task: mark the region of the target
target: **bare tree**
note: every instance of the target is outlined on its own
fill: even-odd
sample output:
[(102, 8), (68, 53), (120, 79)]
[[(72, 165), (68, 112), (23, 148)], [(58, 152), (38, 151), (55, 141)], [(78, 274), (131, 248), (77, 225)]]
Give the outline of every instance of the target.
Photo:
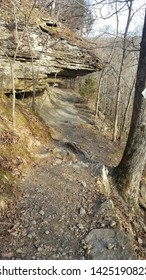
[(126, 54), (126, 46), (128, 31), (130, 25), (131, 19), (132, 10), (133, 0), (129, 0), (129, 2), (127, 2), (128, 10), (128, 16), (125, 29), (123, 41), (123, 48), (121, 62), (119, 72), (117, 86), (117, 91), (116, 104), (115, 113), (114, 122), (113, 139), (115, 141), (117, 140), (118, 130), (118, 124), (119, 108), (121, 96), (121, 90), (120, 88), (121, 84), (122, 74), (124, 63), (125, 58)]
[[(98, 116), (99, 106), (101, 111), (107, 106), (103, 105), (104, 98), (104, 94), (108, 95), (108, 100), (113, 99), (112, 106), (112, 113), (109, 114), (108, 111), (105, 111), (106, 114), (114, 124), (113, 133), (113, 140), (120, 139), (122, 134), (123, 138), (123, 128), (125, 129), (126, 125), (129, 124), (129, 119), (127, 123), (123, 124), (129, 118), (130, 120), (131, 115), (133, 96), (133, 90), (132, 90), (137, 68), (138, 60), (136, 60), (136, 52), (138, 52), (133, 43), (135, 41), (132, 38), (133, 35), (129, 33), (129, 27), (132, 20), (138, 11), (142, 10), (142, 6), (139, 7), (139, 9), (133, 11), (133, 4), (136, 3), (132, 0), (124, 1), (107, 1), (96, 1), (95, 6), (100, 10), (100, 14), (105, 20), (114, 16), (118, 17), (119, 22), (120, 23), (120, 18), (119, 12), (125, 11), (128, 12), (124, 34), (121, 37), (120, 32), (120, 24), (119, 24), (119, 32), (115, 34), (111, 28), (102, 31), (104, 33), (99, 35), (99, 41), (105, 37), (107, 42), (109, 42), (109, 45), (105, 46), (106, 50), (101, 44), (102, 53), (101, 51), (101, 57), (105, 58), (104, 52), (108, 54), (108, 56), (105, 61), (106, 61), (106, 67), (101, 72), (98, 81), (96, 101), (95, 108), (95, 115)], [(109, 80), (107, 89), (107, 93), (104, 92), (104, 84), (107, 78), (109, 75)], [(112, 47), (114, 51), (109, 54), (110, 43), (114, 45)], [(117, 40), (110, 40), (111, 36), (117, 37)], [(104, 7), (109, 3), (109, 8), (104, 11)], [(128, 77), (129, 74), (127, 70), (128, 66), (131, 73), (130, 77)], [(106, 13), (106, 10), (109, 11), (104, 15), (103, 11)], [(111, 107), (110, 102), (107, 107)], [(111, 86), (113, 80), (113, 86)], [(112, 79), (112, 74), (114, 76)], [(98, 52), (100, 51), (98, 48)], [(124, 136), (125, 138), (126, 132)]]
[[(96, 119), (99, 113), (99, 107), (100, 101), (101, 89), (102, 81), (104, 80), (104, 76), (106, 68), (105, 66), (101, 72), (100, 77), (98, 82), (97, 91), (96, 99), (95, 104), (95, 117)], [(113, 44), (110, 55), (108, 56), (107, 63), (108, 66), (111, 62), (115, 51), (116, 43), (118, 38), (119, 28), (119, 24), (118, 11), (116, 14), (116, 24), (117, 22), (116, 33), (115, 38)], [(115, 3), (115, 8), (117, 12), (117, 3)]]
[(143, 171), (145, 165), (146, 157), (146, 100), (143, 96), (142, 93), (145, 88), (146, 84), (146, 12), (145, 17), (142, 36), (139, 60), (136, 81), (134, 101), (134, 104), (129, 134), (126, 146), (124, 151), (123, 156), (119, 164), (115, 169), (114, 174), (114, 180), (116, 183), (117, 188), (124, 199), (134, 207), (138, 206), (139, 189)]
[(133, 83), (130, 89), (129, 95), (126, 106), (124, 113), (122, 124), (120, 136), (120, 140), (121, 144), (123, 139), (124, 141), (125, 134), (126, 134), (127, 122), (130, 110), (131, 100), (132, 102), (133, 93), (135, 85), (135, 80), (134, 78)]
[(20, 46), (22, 42), (22, 40), (26, 31), (27, 25), (30, 19), (31, 14), (33, 9), (35, 5), (36, 0), (34, 0), (34, 1), (27, 16), (27, 20), (25, 16), (25, 19), (26, 23), (22, 32), (19, 37), (18, 32), (18, 24), (17, 15), (17, 11), (19, 8), (19, 3), (15, 0), (10, 0), (10, 4), (11, 3), (13, 7), (13, 11), (15, 27), (15, 49), (14, 54), (12, 59), (7, 53), (3, 51), (6, 56), (8, 60), (10, 65), (11, 79), (11, 83), (13, 99), (12, 100), (12, 115), (13, 127), (15, 128), (16, 123), (15, 116), (16, 98), (15, 81), (15, 64), (17, 56)]

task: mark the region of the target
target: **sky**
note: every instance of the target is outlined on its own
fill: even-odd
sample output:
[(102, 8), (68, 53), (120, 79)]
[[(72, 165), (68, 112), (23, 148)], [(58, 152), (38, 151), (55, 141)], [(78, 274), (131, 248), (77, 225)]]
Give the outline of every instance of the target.
[[(116, 31), (117, 21), (116, 14), (111, 17), (109, 16), (114, 13), (115, 9), (115, 4), (112, 6), (108, 4), (109, 5), (104, 5), (100, 6), (100, 10), (98, 5), (94, 5), (93, 11), (96, 18), (96, 19), (91, 36), (101, 36), (99, 35), (105, 33), (105, 37), (108, 34), (115, 36), (114, 35)], [(143, 23), (144, 21), (144, 16), (146, 5), (146, 0), (133, 0), (133, 3), (132, 14), (134, 13), (129, 29), (129, 33), (133, 35), (141, 35)], [(123, 34), (125, 29), (128, 15), (127, 7), (125, 7), (119, 14), (119, 33)], [(90, 0), (90, 4), (96, 4), (94, 3), (98, 1), (96, 0)], [(108, 19), (102, 19), (102, 15), (104, 18), (109, 17)], [(119, 9), (122, 6), (118, 6)]]

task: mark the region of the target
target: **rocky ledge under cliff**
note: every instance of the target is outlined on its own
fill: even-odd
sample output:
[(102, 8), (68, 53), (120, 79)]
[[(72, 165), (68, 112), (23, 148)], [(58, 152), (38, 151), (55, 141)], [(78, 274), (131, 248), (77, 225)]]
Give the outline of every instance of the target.
[[(88, 45), (86, 41), (86, 47), (83, 47), (84, 43), (79, 44), (79, 40), (72, 40), (73, 34), (66, 35), (69, 31), (64, 29), (60, 23), (57, 23), (55, 27), (48, 27), (50, 19), (45, 20), (41, 18), (25, 25), (23, 21), (18, 16), (17, 23), (17, 27), (14, 19), (13, 22), (11, 16), (2, 9), (0, 13), (1, 17), (0, 24), (0, 74), (1, 89), (6, 93), (11, 93), (12, 89), (12, 67), (13, 71), (16, 92), (24, 93), (28, 93), (32, 92), (35, 86), (36, 93), (44, 90), (46, 84), (52, 83), (53, 78), (53, 83), (58, 82), (62, 83), (62, 79), (67, 78), (72, 78), (94, 72), (99, 71), (102, 67), (102, 63), (96, 55), (88, 51)], [(33, 11), (36, 12), (37, 8)]]

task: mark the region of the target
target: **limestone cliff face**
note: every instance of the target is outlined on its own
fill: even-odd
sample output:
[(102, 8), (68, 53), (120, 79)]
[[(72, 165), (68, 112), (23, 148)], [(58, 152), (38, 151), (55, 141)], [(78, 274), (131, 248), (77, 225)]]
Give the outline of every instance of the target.
[[(1, 88), (6, 92), (11, 92), (12, 87), (11, 82), (12, 67), (13, 67), (15, 84), (15, 90), (19, 92), (31, 92), (34, 85), (37, 91), (43, 90), (46, 84), (51, 83), (53, 79), (57, 81), (58, 78), (70, 78), (94, 72), (101, 69), (102, 65), (100, 59), (94, 55), (88, 52), (87, 48), (81, 46), (77, 43), (72, 42), (72, 40), (68, 40), (63, 36), (59, 34), (58, 27), (48, 28), (46, 21), (40, 20), (35, 24), (30, 24), (27, 28), (19, 20), (17, 31), (15, 26), (8, 24), (4, 17), (1, 17), (0, 26), (0, 78)], [(15, 62), (14, 60), (15, 54), (16, 55)]]

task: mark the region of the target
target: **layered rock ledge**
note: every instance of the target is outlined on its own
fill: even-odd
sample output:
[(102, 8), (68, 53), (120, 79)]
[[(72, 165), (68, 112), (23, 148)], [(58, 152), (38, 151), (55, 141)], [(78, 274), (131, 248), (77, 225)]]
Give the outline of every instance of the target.
[(53, 78), (53, 83), (58, 82), (65, 78), (73, 78), (97, 71), (102, 68), (102, 62), (95, 54), (90, 52), (87, 47), (81, 47), (79, 44), (66, 39), (66, 36), (60, 33), (61, 28), (61, 24), (54, 27), (48, 27), (49, 20), (38, 19), (36, 23), (30, 24), (26, 27), (19, 19), (16, 30), (16, 25), (8, 24), (2, 13), (1, 15), (0, 28), (0, 75), (1, 87), (6, 94), (12, 91), (12, 69), (14, 74), (15, 88), (16, 92), (23, 92), (28, 93), (32, 91), (35, 84), (35, 90), (39, 92), (43, 90), (47, 84), (52, 83)]

